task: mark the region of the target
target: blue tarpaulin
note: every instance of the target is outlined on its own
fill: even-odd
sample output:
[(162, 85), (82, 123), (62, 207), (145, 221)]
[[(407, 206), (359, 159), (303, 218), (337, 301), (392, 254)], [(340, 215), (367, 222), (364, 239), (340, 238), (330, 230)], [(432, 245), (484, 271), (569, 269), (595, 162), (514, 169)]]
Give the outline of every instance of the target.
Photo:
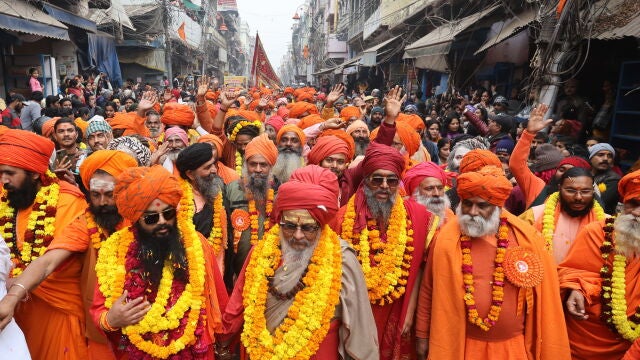
[(96, 23), (90, 20), (83, 18), (68, 11), (60, 8), (51, 4), (43, 3), (42, 5), (44, 9), (49, 15), (63, 23), (75, 26), (82, 29), (93, 32), (93, 33), (97, 32)]
[(67, 30), (49, 25), (32, 21), (27, 19), (23, 19), (5, 14), (0, 14), (0, 28), (2, 29), (15, 31), (43, 36), (56, 39), (70, 41)]
[(121, 87), (123, 83), (118, 59), (116, 51), (115, 42), (113, 37), (108, 35), (94, 34), (88, 33), (88, 49), (90, 65), (95, 66), (98, 70), (107, 74), (113, 87)]

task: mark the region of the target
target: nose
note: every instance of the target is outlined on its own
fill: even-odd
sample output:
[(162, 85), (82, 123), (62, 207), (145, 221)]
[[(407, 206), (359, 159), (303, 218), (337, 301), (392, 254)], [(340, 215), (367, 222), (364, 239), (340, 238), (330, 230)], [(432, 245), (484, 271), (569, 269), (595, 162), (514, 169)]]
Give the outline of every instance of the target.
[(158, 225), (167, 223), (165, 218), (164, 217), (163, 213), (161, 213), (163, 212), (159, 213), (159, 218)]
[(388, 182), (387, 184), (387, 180), (385, 177), (381, 185), (380, 186), (381, 189), (388, 189), (389, 187)]
[(475, 204), (473, 204), (470, 208), (468, 212), (468, 215), (473, 216), (478, 216), (480, 214), (479, 209), (479, 207)]
[(306, 237), (300, 228), (301, 227), (297, 227), (293, 234), (293, 239), (298, 240), (302, 240)]

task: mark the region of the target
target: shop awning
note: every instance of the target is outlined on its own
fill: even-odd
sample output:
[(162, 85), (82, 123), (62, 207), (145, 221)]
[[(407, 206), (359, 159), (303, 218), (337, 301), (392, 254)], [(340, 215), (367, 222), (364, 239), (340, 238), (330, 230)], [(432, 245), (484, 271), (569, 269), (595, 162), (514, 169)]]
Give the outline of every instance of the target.
[(361, 65), (366, 66), (373, 66), (377, 65), (377, 56), (385, 52), (380, 50), (391, 44), (403, 35), (398, 35), (379, 44), (367, 49), (362, 52), (362, 59), (360, 62)]
[(108, 24), (114, 22), (122, 25), (132, 30), (136, 30), (126, 12), (123, 5), (121, 4), (120, 0), (111, 0), (111, 6), (107, 9), (89, 9), (89, 20), (94, 21), (97, 25), (101, 25)]
[(65, 24), (70, 25), (95, 33), (97, 32), (97, 27), (95, 22), (91, 21), (66, 10), (58, 7), (47, 3), (43, 3), (42, 5), (45, 11), (54, 18)]
[(453, 41), (457, 35), (461, 33), (491, 13), (499, 7), (497, 5), (469, 16), (438, 27), (425, 36), (413, 43), (405, 47), (404, 59), (411, 58), (419, 60), (420, 57), (434, 57), (431, 59), (422, 59), (421, 61), (426, 64), (433, 64), (439, 68), (424, 67), (426, 68), (443, 72), (446, 70), (446, 65), (443, 68), (442, 64), (446, 64), (446, 56), (449, 52)]
[(502, 28), (499, 33), (494, 36), (486, 41), (474, 54), (478, 55), (477, 54), (495, 45), (496, 45), (526, 28), (529, 24), (535, 20), (537, 14), (534, 9), (530, 9), (516, 17), (509, 20), (505, 21)]
[(70, 41), (67, 26), (47, 14), (24, 1), (0, 0), (0, 28), (5, 30), (37, 35), (54, 39)]
[(600, 1), (593, 4), (591, 10), (595, 9), (597, 17), (594, 22), (591, 39), (609, 40), (618, 39), (625, 37), (633, 37), (640, 38), (640, 5), (637, 0), (611, 0), (607, 1)]
[(137, 64), (144, 67), (161, 72), (166, 72), (165, 53), (164, 49), (147, 49), (143, 50), (136, 50), (118, 51), (118, 62), (125, 64)]

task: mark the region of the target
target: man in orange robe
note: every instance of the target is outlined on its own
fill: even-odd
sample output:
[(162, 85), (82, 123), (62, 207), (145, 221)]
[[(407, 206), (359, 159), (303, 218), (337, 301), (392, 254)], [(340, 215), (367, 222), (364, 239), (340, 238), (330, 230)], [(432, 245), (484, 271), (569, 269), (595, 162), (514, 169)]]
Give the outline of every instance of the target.
[[(638, 326), (634, 321), (634, 316), (640, 303), (640, 258), (638, 257), (640, 240), (640, 170), (629, 174), (622, 178), (618, 185), (618, 191), (624, 203), (624, 210), (615, 220), (611, 219), (591, 223), (580, 231), (565, 259), (559, 266), (558, 272), (562, 291), (568, 295), (565, 305), (568, 313), (566, 319), (573, 359), (606, 360), (620, 359), (631, 346), (633, 338), (623, 338), (614, 322), (611, 322), (611, 307), (610, 294), (603, 295), (603, 290), (613, 288), (612, 279), (613, 260), (615, 255), (622, 255), (626, 257), (626, 264), (623, 288), (626, 301), (626, 309), (622, 309), (630, 319), (625, 321), (631, 323), (630, 328), (634, 330)], [(603, 244), (609, 238), (611, 245)]]
[(479, 170), (461, 174), (457, 180), (457, 191), (461, 201), (454, 219), (445, 224), (431, 245), (418, 302), (416, 326), (418, 358), (442, 359), (570, 359), (569, 346), (565, 327), (560, 320), (563, 316), (555, 265), (549, 254), (544, 249), (542, 239), (532, 227), (501, 208), (511, 192), (512, 185), (498, 166), (486, 166)]
[[(54, 150), (54, 144), (49, 140), (34, 133), (21, 130), (7, 130), (0, 137), (0, 176), (4, 185), (0, 207), (7, 211), (11, 209), (14, 215), (2, 219), (0, 226), (2, 233), (12, 252), (12, 260), (18, 269), (28, 268), (36, 255), (30, 254), (28, 262), (20, 255), (25, 244), (37, 249), (39, 241), (43, 243), (42, 254), (48, 246), (57, 244), (55, 240), (63, 235), (71, 222), (87, 208), (83, 194), (75, 187), (64, 181), (60, 181), (48, 171), (49, 159)], [(3, 328), (10, 319), (17, 299), (28, 298), (15, 314), (16, 321), (23, 331), (33, 359), (39, 360), (64, 359), (87, 359), (87, 349), (80, 284), (80, 276), (82, 265), (81, 255), (75, 255), (57, 268), (29, 295), (26, 291), (32, 288), (17, 281), (11, 287), (8, 293), (17, 295), (7, 297), (0, 314)], [(36, 226), (29, 226), (33, 203), (39, 201), (36, 195), (40, 190), (55, 192), (55, 187), (59, 187), (59, 196), (50, 198), (45, 220), (53, 216), (53, 234), (42, 233)], [(7, 229), (15, 228), (13, 233)]]

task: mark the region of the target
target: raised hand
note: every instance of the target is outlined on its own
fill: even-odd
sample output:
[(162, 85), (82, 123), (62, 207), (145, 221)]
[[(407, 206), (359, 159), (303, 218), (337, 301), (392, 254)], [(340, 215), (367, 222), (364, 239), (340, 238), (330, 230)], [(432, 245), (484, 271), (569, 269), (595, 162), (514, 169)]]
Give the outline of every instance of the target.
[(402, 104), (407, 98), (406, 92), (403, 96), (403, 90), (400, 86), (396, 86), (388, 92), (385, 97), (385, 103), (386, 101), (385, 109), (385, 113), (386, 117), (385, 121), (390, 120), (391, 122), (395, 122), (395, 118), (400, 114)]
[(196, 94), (198, 98), (204, 98), (209, 88), (210, 78), (206, 75), (202, 75), (197, 82), (197, 92)]
[(158, 100), (158, 96), (155, 91), (146, 91), (148, 92), (144, 92), (142, 98), (138, 104), (137, 109), (139, 111), (145, 112), (153, 108), (153, 107), (157, 102)]
[(544, 115), (547, 113), (548, 107), (546, 104), (540, 104), (531, 111), (527, 126), (527, 131), (530, 133), (535, 134), (540, 131), (547, 127), (547, 126), (553, 122), (553, 119), (544, 120)]
[(260, 108), (264, 108), (268, 104), (271, 99), (272, 98), (268, 95), (266, 95), (261, 98), (258, 104), (259, 109)]
[(166, 88), (163, 94), (163, 99), (165, 103), (170, 101), (173, 97), (173, 95), (170, 89), (168, 88)]
[(333, 103), (339, 99), (342, 95), (345, 87), (341, 84), (336, 84), (338, 85), (335, 85), (327, 96), (326, 99), (326, 106), (329, 107), (333, 107)]
[(231, 105), (235, 102), (240, 95), (240, 91), (225, 91), (220, 94), (220, 106), (223, 111), (224, 111), (228, 110)]

